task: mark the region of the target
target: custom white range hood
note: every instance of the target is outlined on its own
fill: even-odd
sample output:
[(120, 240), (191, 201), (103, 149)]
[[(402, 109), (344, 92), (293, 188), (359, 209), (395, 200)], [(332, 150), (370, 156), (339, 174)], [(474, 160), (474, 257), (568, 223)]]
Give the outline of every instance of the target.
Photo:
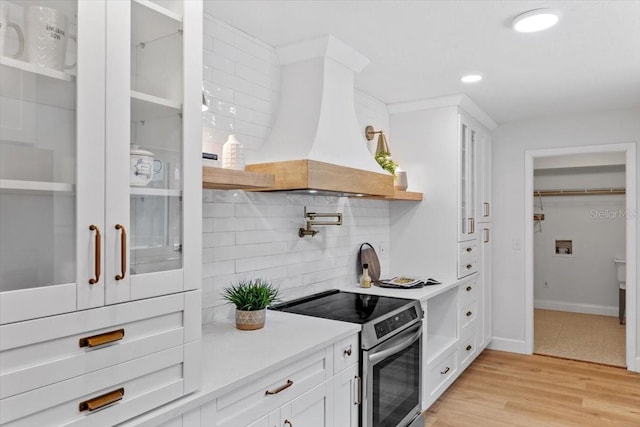
[(270, 135), (259, 152), (250, 157), (246, 170), (276, 175), (273, 190), (317, 190), (321, 192), (349, 193), (390, 197), (393, 193), (393, 177), (381, 168), (370, 153), (355, 113), (354, 102), (354, 73), (360, 71), (368, 64), (369, 60), (333, 36), (328, 36), (284, 46), (277, 49), (281, 64), (281, 88), (280, 101), (275, 123)]

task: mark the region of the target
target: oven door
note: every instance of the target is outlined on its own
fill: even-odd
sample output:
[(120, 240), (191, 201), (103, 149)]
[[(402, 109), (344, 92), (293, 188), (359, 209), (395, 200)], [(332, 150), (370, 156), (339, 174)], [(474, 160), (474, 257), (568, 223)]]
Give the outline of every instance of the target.
[(422, 321), (414, 326), (371, 349), (363, 351), (363, 386), (364, 392), (362, 410), (362, 427), (380, 426), (391, 427), (408, 425), (421, 412), (421, 394), (420, 385), (422, 368), (421, 364), (422, 348)]

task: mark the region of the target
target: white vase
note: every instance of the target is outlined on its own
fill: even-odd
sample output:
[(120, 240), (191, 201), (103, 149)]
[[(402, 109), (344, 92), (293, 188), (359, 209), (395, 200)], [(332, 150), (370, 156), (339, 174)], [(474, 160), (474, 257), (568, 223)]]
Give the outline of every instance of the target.
[(407, 189), (408, 185), (407, 176), (406, 171), (403, 170), (398, 167), (395, 172), (395, 180), (394, 187), (398, 190), (399, 190), (403, 191)]
[(244, 149), (243, 145), (236, 139), (234, 135), (230, 135), (227, 140), (223, 146), (222, 157), (222, 167), (227, 169), (244, 170), (245, 166)]

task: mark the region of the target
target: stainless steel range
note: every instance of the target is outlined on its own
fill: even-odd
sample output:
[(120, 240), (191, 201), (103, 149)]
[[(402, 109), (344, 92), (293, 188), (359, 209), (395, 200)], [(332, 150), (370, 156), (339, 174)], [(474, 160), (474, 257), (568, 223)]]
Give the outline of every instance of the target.
[(420, 383), (422, 372), (422, 324), (423, 312), (419, 302), (414, 300), (332, 290), (276, 305), (272, 309), (293, 313), (362, 324), (360, 339), (360, 373), (362, 380), (362, 399), (360, 425), (364, 427), (405, 427), (413, 424), (420, 425), (421, 395)]

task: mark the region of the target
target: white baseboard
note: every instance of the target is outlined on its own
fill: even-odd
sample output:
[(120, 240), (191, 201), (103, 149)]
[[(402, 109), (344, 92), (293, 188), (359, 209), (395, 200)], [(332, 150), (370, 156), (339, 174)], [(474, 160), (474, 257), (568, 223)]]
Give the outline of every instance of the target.
[(526, 351), (525, 341), (521, 340), (516, 340), (503, 338), (493, 337), (487, 348), (492, 350), (496, 350), (509, 352), (523, 354), (531, 354)]
[(618, 317), (618, 306), (604, 306), (585, 304), (558, 301), (542, 300), (534, 300), (534, 308), (579, 313), (600, 315)]

